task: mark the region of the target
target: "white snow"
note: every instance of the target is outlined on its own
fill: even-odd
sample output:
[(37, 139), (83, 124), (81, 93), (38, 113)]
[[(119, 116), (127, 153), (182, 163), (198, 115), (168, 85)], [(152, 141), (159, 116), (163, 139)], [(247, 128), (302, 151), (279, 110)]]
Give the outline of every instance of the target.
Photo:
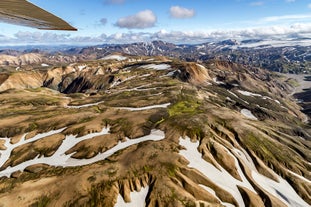
[(215, 82), (217, 84), (221, 84), (225, 85), (225, 83), (221, 81), (218, 81), (216, 77), (214, 79), (213, 77), (213, 82)]
[[(311, 42), (310, 39), (277, 39), (273, 40), (262, 40), (258, 42), (252, 43), (246, 43), (239, 46), (241, 48), (245, 47), (246, 48), (258, 48), (256, 47), (265, 48), (275, 47), (294, 46), (298, 46), (296, 45), (305, 46), (310, 46)], [(234, 46), (231, 48), (235, 47), (237, 46)]]
[(206, 69), (203, 65), (199, 64), (195, 64), (202, 69), (206, 70)]
[(252, 176), (256, 183), (262, 187), (271, 194), (273, 195), (282, 201), (288, 206), (297, 207), (305, 207), (310, 206), (303, 199), (299, 197), (299, 196), (291, 186), (289, 183), (279, 176), (278, 177), (279, 182), (276, 182), (254, 171), (252, 171)]
[(87, 107), (94, 106), (98, 105), (104, 102), (105, 101), (99, 101), (99, 102), (87, 104), (81, 105), (67, 105), (66, 108), (75, 108), (73, 109), (83, 108)]
[[(263, 176), (264, 175), (259, 174), (251, 158), (245, 150), (240, 150), (236, 148), (232, 150), (235, 156), (240, 158), (245, 165), (252, 171), (252, 176), (256, 183), (266, 190), (268, 192), (275, 196), (288, 205), (286, 206), (298, 207), (309, 206), (304, 200), (300, 198), (293, 188), (291, 187), (289, 183), (282, 178), (276, 174), (271, 170), (269, 171), (272, 173), (276, 176), (278, 177), (279, 182), (276, 182), (267, 177)], [(307, 182), (311, 182), (305, 178), (290, 171), (289, 172), (291, 173), (302, 179)]]
[(116, 107), (116, 109), (122, 109), (132, 111), (138, 111), (151, 109), (160, 108), (166, 108), (171, 104), (169, 103), (164, 103), (166, 104), (156, 105), (149, 106), (137, 108), (131, 107)]
[(113, 60), (122, 61), (127, 59), (128, 58), (121, 55), (107, 55), (109, 56), (105, 56), (105, 57), (101, 59), (104, 60)]
[[(97, 136), (108, 134), (110, 128), (104, 128), (101, 132), (91, 133), (81, 137), (77, 137), (73, 135), (68, 135), (63, 141), (61, 145), (54, 154), (50, 157), (36, 157), (35, 159), (26, 161), (20, 164), (13, 167), (9, 167), (4, 170), (0, 171), (0, 177), (5, 176), (9, 177), (13, 172), (18, 171), (23, 171), (27, 167), (32, 165), (41, 163), (47, 164), (53, 166), (60, 166), (64, 167), (75, 166), (81, 166), (91, 164), (101, 160), (105, 159), (116, 152), (127, 147), (141, 142), (150, 140), (155, 141), (160, 140), (165, 138), (164, 132), (160, 130), (152, 130), (151, 134), (135, 139), (128, 139), (124, 142), (120, 142), (112, 148), (102, 153), (100, 153), (94, 157), (89, 159), (77, 159), (71, 158), (71, 154), (66, 155), (65, 152), (70, 149), (78, 143), (84, 140), (90, 139)], [(26, 143), (34, 141), (49, 135), (59, 133), (64, 129), (59, 129), (43, 134), (39, 134), (33, 138), (26, 141), (22, 140), (18, 143), (12, 146), (11, 146), (6, 143), (6, 146), (8, 149), (0, 151), (2, 154), (0, 158), (0, 162), (1, 166), (6, 162), (9, 157), (12, 150), (16, 147)]]
[[(227, 92), (236, 97), (239, 98), (236, 94), (228, 90), (227, 91)], [(241, 98), (241, 100), (242, 100), (242, 99)]]
[(121, 81), (115, 81), (110, 85), (109, 89), (111, 89), (119, 85), (120, 85), (120, 84), (132, 79), (136, 78), (138, 76), (132, 76), (128, 77), (125, 79)]
[(293, 172), (289, 170), (287, 170), (288, 172), (297, 177), (303, 180), (303, 181), (311, 184), (311, 180), (309, 180), (306, 178)]
[(247, 152), (243, 149), (240, 150), (236, 148), (233, 148), (232, 150), (233, 154), (241, 160), (242, 160), (244, 164), (246, 164), (248, 168), (254, 171), (257, 171), (256, 167), (252, 160), (252, 159)]
[[(195, 168), (211, 180), (220, 187), (229, 192), (236, 200), (241, 207), (245, 205), (242, 197), (238, 190), (237, 185), (245, 187), (254, 192), (254, 190), (251, 185), (244, 176), (245, 175), (240, 174), (243, 182), (240, 181), (231, 176), (225, 169), (219, 166), (221, 170), (217, 169), (216, 167), (202, 159), (202, 155), (198, 152), (197, 148), (199, 145), (198, 141), (194, 143), (189, 140), (191, 139), (187, 137), (186, 139), (180, 139), (179, 143), (187, 149), (185, 150), (180, 150), (180, 154), (186, 158), (189, 162), (189, 167)], [(241, 170), (236, 159), (235, 158), (235, 163), (239, 173), (241, 173)]]
[(11, 144), (9, 138), (4, 138), (5, 142), (4, 146), (6, 147), (6, 150), (0, 150), (1, 155), (0, 158), (0, 166), (2, 166), (8, 159), (13, 149), (19, 146), (32, 142), (48, 136), (59, 133), (65, 129), (66, 128), (61, 128), (63, 129), (53, 130), (46, 133), (41, 133), (29, 139), (25, 140), (25, 138), (27, 134), (24, 134), (19, 142), (14, 144)]
[(149, 69), (162, 70), (166, 70), (171, 68), (171, 66), (167, 64), (150, 64), (146, 65), (140, 66), (142, 68)]
[(127, 138), (125, 142), (119, 142), (117, 145), (103, 153), (100, 153), (96, 156), (92, 158), (88, 159), (79, 159), (69, 158), (65, 165), (61, 165), (64, 166), (81, 166), (97, 162), (98, 161), (103, 160), (110, 156), (116, 152), (122, 149), (124, 149), (132, 145), (140, 143), (146, 141), (157, 141), (161, 140), (165, 138), (165, 135), (163, 131), (159, 130), (153, 130), (152, 129), (151, 134), (139, 138), (133, 139), (128, 139)]
[(159, 77), (172, 77), (176, 72), (176, 70), (172, 71), (171, 71), (165, 75)]
[(254, 116), (250, 110), (246, 109), (242, 109), (241, 112), (243, 115), (249, 119), (256, 120), (258, 120), (257, 117)]
[(247, 96), (256, 96), (261, 97), (262, 95), (250, 92), (247, 91), (237, 90), (240, 94)]
[(50, 65), (43, 63), (40, 65), (43, 67), (48, 67)]
[(80, 71), (84, 70), (87, 66), (88, 65), (80, 65), (78, 66), (77, 66), (79, 70)]
[(214, 198), (217, 198), (220, 202), (221, 204), (227, 207), (235, 207), (234, 205), (230, 203), (222, 202), (216, 194), (214, 190), (206, 186), (200, 184), (198, 185), (206, 191), (210, 193), (216, 197)]
[(274, 101), (279, 104), (281, 104), (280, 101), (279, 101), (275, 99)]
[(119, 194), (117, 199), (117, 203), (116, 203), (115, 207), (143, 207), (147, 204), (146, 203), (145, 201), (149, 190), (149, 186), (148, 186), (144, 188), (141, 188), (140, 192), (132, 192), (130, 193), (131, 201), (130, 203), (125, 203), (125, 202), (121, 195)]

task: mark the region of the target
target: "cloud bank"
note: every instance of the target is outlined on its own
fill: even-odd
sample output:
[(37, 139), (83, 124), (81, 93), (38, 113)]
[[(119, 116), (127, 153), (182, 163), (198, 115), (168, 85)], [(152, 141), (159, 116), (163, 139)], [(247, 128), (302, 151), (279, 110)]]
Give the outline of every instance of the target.
[(170, 16), (174, 18), (184, 19), (185, 18), (190, 18), (194, 16), (195, 14), (195, 10), (193, 9), (189, 9), (178, 6), (172, 6), (170, 9)]
[(14, 35), (14, 37), (9, 37), (4, 34), (0, 34), (0, 45), (50, 44), (71, 44), (75, 45), (82, 44), (86, 45), (97, 44), (114, 44), (123, 43), (144, 42), (148, 42), (156, 40), (161, 40), (173, 43), (186, 43), (191, 44), (216, 41), (221, 41), (227, 39), (235, 39), (239, 40), (252, 39), (277, 39), (300, 38), (311, 38), (311, 23), (300, 23), (298, 24), (293, 24), (289, 26), (278, 26), (264, 27), (250, 28), (238, 30), (226, 30), (204, 31), (170, 31), (162, 30), (155, 32), (135, 32), (117, 33), (109, 35), (104, 33), (98, 36), (77, 36), (58, 34), (51, 32), (19, 32)]
[(153, 11), (149, 10), (146, 10), (139, 12), (136, 14), (122, 18), (121, 18), (116, 22), (115, 26), (122, 28), (133, 29), (143, 29), (147, 28), (154, 27), (157, 20), (157, 18)]

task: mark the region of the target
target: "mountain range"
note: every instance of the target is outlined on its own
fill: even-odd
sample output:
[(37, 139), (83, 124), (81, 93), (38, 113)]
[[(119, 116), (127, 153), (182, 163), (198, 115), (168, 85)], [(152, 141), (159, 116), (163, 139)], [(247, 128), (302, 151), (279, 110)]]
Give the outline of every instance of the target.
[[(7, 65), (1, 66), (0, 83), (0, 206), (149, 206), (229, 206), (282, 206), (303, 207), (311, 205), (311, 129), (308, 116), (302, 112), (293, 94), (298, 83), (292, 78), (247, 64), (241, 64), (219, 58), (206, 60), (184, 61), (197, 51), (202, 51), (198, 46), (179, 46), (162, 42), (97, 47), (77, 48), (52, 54), (35, 51), (17, 54), (11, 51), (9, 55), (22, 61), (17, 63), (8, 58), (2, 60)], [(231, 41), (219, 50), (225, 51), (230, 47), (237, 46), (237, 42)], [(183, 57), (177, 58), (181, 51), (188, 51)], [(170, 50), (172, 55), (165, 56)], [(136, 52), (143, 55), (132, 55)]]
[[(17, 65), (42, 64), (71, 63), (79, 61), (99, 59), (113, 53), (120, 53), (129, 55), (148, 56), (165, 56), (193, 62), (203, 62), (214, 59), (233, 62), (243, 65), (258, 67), (274, 71), (285, 73), (311, 73), (311, 67), (310, 63), (311, 59), (311, 48), (310, 44), (311, 40), (307, 39), (275, 40), (267, 40), (256, 39), (243, 41), (231, 40), (227, 40), (219, 42), (214, 42), (191, 45), (178, 45), (161, 41), (155, 41), (147, 43), (137, 43), (113, 45), (101, 45), (85, 47), (73, 47), (69, 49), (68, 46), (61, 48), (38, 47), (41, 50), (30, 47), (22, 51), (11, 49), (4, 49), (0, 51), (0, 64), (13, 65)], [(25, 54), (37, 55), (31, 60), (24, 58)]]

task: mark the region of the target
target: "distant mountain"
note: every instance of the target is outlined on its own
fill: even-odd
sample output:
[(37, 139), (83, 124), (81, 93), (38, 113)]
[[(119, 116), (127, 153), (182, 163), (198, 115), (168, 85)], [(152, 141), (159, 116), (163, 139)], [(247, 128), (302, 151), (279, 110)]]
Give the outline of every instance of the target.
[(161, 56), (167, 56), (182, 59), (188, 61), (197, 61), (201, 62), (215, 59), (227, 61), (230, 61), (241, 64), (264, 68), (272, 71), (296, 73), (311, 73), (311, 40), (307, 39), (283, 40), (263, 40), (255, 39), (253, 40), (245, 40), (240, 42), (235, 40), (227, 40), (215, 43), (206, 43), (194, 45), (177, 45), (161, 41), (155, 41), (148, 43), (139, 43), (116, 45), (106, 45), (90, 47), (86, 47), (81, 49), (72, 49), (63, 52), (66, 54), (82, 54), (86, 56), (95, 56), (99, 58), (115, 52), (132, 55)]
[(33, 47), (23, 51), (5, 50), (0, 51), (0, 54), (11, 55), (17, 56), (25, 53), (36, 52), (44, 55), (46, 58), (41, 60), (49, 64), (57, 62), (69, 63), (77, 61), (100, 59), (112, 53), (120, 53), (129, 55), (150, 56), (164, 56), (176, 58), (189, 61), (203, 62), (216, 59), (219, 60), (228, 61), (244, 65), (253, 66), (284, 73), (311, 73), (311, 39), (275, 40), (262, 40), (258, 39), (239, 41), (230, 39), (219, 42), (204, 43), (195, 45), (178, 45), (161, 41), (145, 42), (126, 44), (108, 44), (86, 47), (74, 47), (68, 48), (68, 46), (62, 48), (58, 50), (52, 50), (41, 48), (41, 50), (35, 50)]

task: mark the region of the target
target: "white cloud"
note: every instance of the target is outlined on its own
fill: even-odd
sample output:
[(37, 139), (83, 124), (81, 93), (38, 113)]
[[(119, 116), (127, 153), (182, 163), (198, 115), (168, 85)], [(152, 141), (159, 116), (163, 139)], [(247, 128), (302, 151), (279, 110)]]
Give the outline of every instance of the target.
[(308, 8), (310, 8), (311, 10), (311, 4), (308, 4)]
[[(227, 39), (236, 39), (240, 40), (247, 39), (274, 39), (300, 37), (311, 37), (311, 24), (309, 23), (307, 24), (295, 24), (288, 26), (281, 26), (261, 27), (251, 28), (236, 30), (217, 30), (208, 32), (198, 31), (171, 31), (161, 30), (157, 32), (153, 33), (130, 33), (122, 34), (123, 40), (124, 41), (134, 42), (145, 41), (161, 40), (174, 43), (200, 43), (214, 41), (221, 41)], [(109, 43), (114, 41), (112, 37), (109, 37)]]
[(259, 1), (255, 2), (251, 2), (250, 5), (253, 6), (263, 6), (264, 4), (264, 2), (262, 1)]
[(262, 19), (261, 20), (261, 21), (266, 22), (275, 22), (285, 20), (295, 20), (310, 19), (311, 17), (311, 15), (309, 14), (300, 14), (298, 15), (291, 15), (275, 16), (266, 17)]
[(147, 28), (154, 27), (157, 20), (157, 18), (155, 14), (150, 10), (145, 10), (143, 11), (137, 13), (137, 14), (121, 18), (117, 21), (115, 25), (121, 28), (134, 29), (142, 29)]
[(53, 44), (53, 45), (60, 44), (82, 44), (86, 45), (97, 44), (108, 44), (142, 42), (149, 42), (155, 40), (161, 40), (173, 43), (199, 43), (215, 41), (221, 41), (227, 39), (235, 39), (239, 40), (250, 39), (284, 39), (301, 37), (304, 38), (311, 38), (311, 23), (300, 23), (298, 24), (294, 24), (287, 26), (283, 26), (257, 27), (244, 29), (228, 30), (200, 31), (170, 31), (162, 30), (155, 32), (135, 32), (117, 33), (109, 35), (105, 34), (102, 34), (98, 36), (74, 36), (62, 34), (58, 34), (51, 32), (47, 32), (43, 33), (39, 32), (19, 32), (14, 35), (14, 37), (9, 37), (4, 34), (0, 34), (0, 45), (6, 45)]
[(170, 13), (171, 17), (176, 18), (190, 18), (194, 16), (195, 14), (195, 10), (193, 9), (189, 9), (178, 6), (172, 6), (170, 9)]

